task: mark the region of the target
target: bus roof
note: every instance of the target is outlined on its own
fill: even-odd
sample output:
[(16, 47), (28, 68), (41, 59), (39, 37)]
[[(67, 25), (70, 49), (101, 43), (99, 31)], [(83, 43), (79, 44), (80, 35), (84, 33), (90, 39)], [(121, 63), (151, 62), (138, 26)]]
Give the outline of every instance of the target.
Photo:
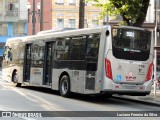
[(58, 38), (63, 37), (71, 36), (74, 35), (72, 36), (76, 35), (83, 34), (81, 35), (85, 34), (83, 35), (91, 33), (96, 33), (101, 32), (101, 29), (107, 27), (105, 26), (102, 27), (90, 28), (81, 29), (71, 30), (62, 31), (58, 32), (53, 32), (42, 34), (35, 35), (27, 38), (22, 40), (25, 41), (29, 41), (27, 42), (31, 41), (29, 42), (42, 39), (46, 39), (48, 38), (55, 37), (53, 38), (60, 37)]
[[(72, 36), (82, 34), (80, 35), (94, 33), (99, 33), (101, 32), (103, 28), (111, 27), (111, 25), (105, 25), (107, 26), (103, 26), (91, 28), (78, 29), (68, 30), (64, 30), (56, 32), (54, 32), (55, 30), (42, 31), (42, 35), (40, 32), (40, 34), (24, 37), (20, 37), (20, 39), (24, 39), (21, 41), (27, 42), (25, 41), (30, 42), (37, 40), (46, 39), (48, 39), (47, 41), (51, 41), (47, 38), (49, 38), (54, 37), (52, 38), (60, 37), (58, 38), (63, 37)], [(141, 30), (145, 30), (147, 29), (137, 27), (129, 26), (116, 26), (119, 28), (124, 28), (128, 29), (126, 28)]]
[(50, 33), (59, 32), (69, 30), (75, 30), (75, 28), (65, 28), (61, 29), (54, 29), (42, 31), (38, 32), (37, 35)]
[(132, 26), (114, 26), (114, 28), (124, 28), (128, 29), (126, 28), (132, 29), (141, 30), (145, 30), (149, 31), (149, 30), (144, 28)]

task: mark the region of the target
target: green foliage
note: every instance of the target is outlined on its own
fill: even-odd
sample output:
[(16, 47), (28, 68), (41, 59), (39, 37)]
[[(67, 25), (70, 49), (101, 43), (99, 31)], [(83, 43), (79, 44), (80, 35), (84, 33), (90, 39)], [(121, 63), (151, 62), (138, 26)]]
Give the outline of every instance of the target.
[(123, 22), (128, 25), (139, 26), (141, 26), (143, 23), (145, 19), (147, 11), (149, 4), (149, 0), (106, 0), (106, 2), (104, 3), (100, 3), (99, 0), (89, 0), (87, 1), (92, 1), (96, 2), (95, 6), (103, 8), (103, 10), (100, 15), (100, 18), (104, 18), (107, 15), (111, 16), (116, 15), (121, 15), (123, 19)]

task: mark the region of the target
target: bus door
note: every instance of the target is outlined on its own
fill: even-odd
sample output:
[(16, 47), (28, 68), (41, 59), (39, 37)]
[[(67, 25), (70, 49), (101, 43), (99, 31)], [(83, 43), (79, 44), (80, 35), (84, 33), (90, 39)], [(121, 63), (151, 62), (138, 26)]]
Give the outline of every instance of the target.
[(46, 44), (45, 51), (45, 55), (44, 60), (45, 58), (44, 62), (45, 60), (44, 65), (43, 80), (43, 85), (47, 85), (51, 86), (52, 84), (52, 62), (53, 50), (54, 42), (49, 42), (47, 43)]
[(30, 74), (31, 60), (31, 44), (27, 44), (25, 47), (25, 54), (23, 55), (25, 55), (24, 59), (25, 57), (24, 64), (24, 82), (29, 82), (30, 78)]
[(90, 36), (88, 36), (87, 41), (87, 53), (85, 57), (86, 67), (86, 78), (85, 85), (85, 89), (91, 90), (95, 90), (95, 86), (96, 82), (95, 81), (96, 77), (97, 65), (98, 59), (99, 43), (100, 39), (99, 34), (94, 34)]

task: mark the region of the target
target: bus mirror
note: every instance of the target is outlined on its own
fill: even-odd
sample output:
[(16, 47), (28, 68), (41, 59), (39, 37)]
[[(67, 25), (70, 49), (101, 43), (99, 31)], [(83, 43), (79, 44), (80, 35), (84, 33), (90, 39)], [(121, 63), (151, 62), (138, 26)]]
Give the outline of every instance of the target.
[(109, 34), (109, 30), (106, 31), (106, 36), (110, 35)]

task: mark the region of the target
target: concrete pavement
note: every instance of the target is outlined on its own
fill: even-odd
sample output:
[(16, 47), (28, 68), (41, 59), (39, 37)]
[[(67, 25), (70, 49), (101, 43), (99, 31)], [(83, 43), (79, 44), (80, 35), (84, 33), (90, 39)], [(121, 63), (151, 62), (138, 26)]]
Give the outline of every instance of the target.
[(121, 95), (115, 96), (117, 97), (128, 100), (136, 102), (139, 102), (144, 103), (149, 105), (160, 106), (160, 89), (156, 89), (156, 93), (155, 95), (153, 89), (150, 94), (146, 96), (135, 96)]

